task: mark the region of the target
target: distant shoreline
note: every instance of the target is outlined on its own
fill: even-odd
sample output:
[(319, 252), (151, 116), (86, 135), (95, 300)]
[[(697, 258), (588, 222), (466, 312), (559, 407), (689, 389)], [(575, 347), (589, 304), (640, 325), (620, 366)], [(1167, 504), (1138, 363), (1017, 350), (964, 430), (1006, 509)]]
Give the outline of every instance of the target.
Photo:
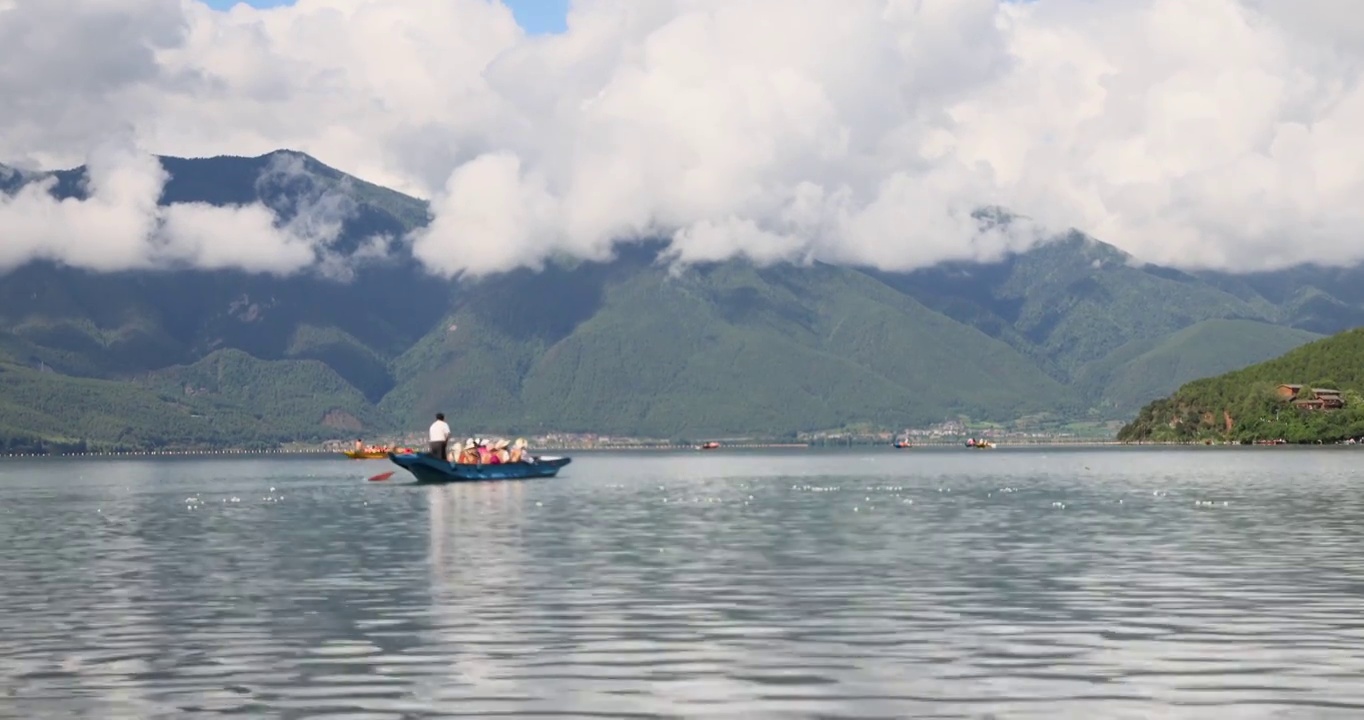
[[(906, 448), (897, 448), (885, 443), (828, 444), (772, 443), (733, 444), (700, 451), (696, 446), (675, 444), (623, 445), (582, 445), (548, 446), (534, 449), (535, 454), (546, 454), (572, 452), (599, 453), (660, 452), (694, 452), (702, 455), (751, 450), (873, 450), (908, 454), (917, 449), (944, 449), (977, 450), (955, 441), (916, 443)], [(0, 454), (0, 458), (167, 458), (172, 457), (195, 458), (226, 457), (328, 457), (356, 462), (343, 457), (340, 451), (311, 448), (307, 449), (275, 449), (170, 450), (72, 453), (26, 453)], [(1187, 448), (1290, 449), (1344, 447), (1364, 447), (1364, 445), (1350, 446), (1334, 443), (1322, 444), (1246, 445), (1231, 443), (1219, 443), (1208, 445), (1202, 442), (1172, 441), (1121, 442), (1114, 440), (1075, 440), (1001, 442), (991, 450), (1087, 448)]]

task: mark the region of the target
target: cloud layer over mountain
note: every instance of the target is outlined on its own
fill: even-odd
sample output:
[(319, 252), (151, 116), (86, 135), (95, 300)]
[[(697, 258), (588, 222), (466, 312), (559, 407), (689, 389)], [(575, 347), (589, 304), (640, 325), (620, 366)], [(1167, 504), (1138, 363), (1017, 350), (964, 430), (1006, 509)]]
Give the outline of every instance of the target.
[[(94, 156), (91, 201), (58, 203), (29, 192), (0, 204), (0, 268), (33, 257), (55, 257), (101, 270), (174, 261), (243, 267), (277, 256), (289, 268), (312, 262), (327, 238), (269, 226), (265, 208), (156, 210), (148, 200), (161, 185), (145, 152), (179, 155), (258, 154), (283, 147), (302, 150), (361, 177), (431, 198), (437, 219), (414, 239), (416, 253), (433, 271), (485, 273), (537, 262), (555, 252), (603, 258), (616, 240), (671, 235), (677, 259), (830, 260), (905, 270), (951, 258), (987, 258), (1033, 243), (1039, 233), (1077, 227), (1145, 259), (1183, 267), (1268, 268), (1312, 260), (1340, 263), (1364, 260), (1364, 14), (1348, 0), (886, 0), (576, 0), (565, 35), (528, 38), (502, 6), (482, 0), (301, 0), (292, 8), (215, 12), (191, 0), (0, 0), (0, 160), (21, 166), (71, 166)], [(972, 212), (998, 205), (1032, 219), (1002, 227), (983, 225)], [(250, 249), (222, 246), (227, 231), (257, 243)], [(131, 133), (133, 149), (98, 150)]]
[[(58, 261), (71, 266), (95, 271), (187, 267), (213, 270), (232, 268), (261, 273), (286, 274), (311, 266), (328, 275), (344, 277), (350, 272), (348, 262), (331, 249), (354, 205), (347, 196), (336, 192), (302, 193), (284, 218), (272, 208), (261, 203), (219, 206), (203, 203), (157, 204), (168, 176), (157, 158), (125, 144), (112, 143), (96, 148), (87, 159), (83, 198), (58, 198), (53, 191), (59, 181), (54, 175), (36, 179), (0, 199), (0, 272), (11, 270), (33, 259)], [(258, 186), (304, 176), (300, 163), (280, 154), (260, 175)], [(372, 238), (351, 255), (373, 253), (386, 239)]]

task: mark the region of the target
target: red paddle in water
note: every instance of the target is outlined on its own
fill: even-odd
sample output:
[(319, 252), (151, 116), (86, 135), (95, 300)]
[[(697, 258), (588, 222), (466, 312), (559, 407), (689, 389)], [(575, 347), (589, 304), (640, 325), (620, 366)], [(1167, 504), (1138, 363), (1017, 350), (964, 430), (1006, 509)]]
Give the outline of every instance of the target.
[(373, 482), (383, 481), (389, 479), (396, 471), (390, 471), (388, 472), (382, 473), (368, 478), (368, 481)]

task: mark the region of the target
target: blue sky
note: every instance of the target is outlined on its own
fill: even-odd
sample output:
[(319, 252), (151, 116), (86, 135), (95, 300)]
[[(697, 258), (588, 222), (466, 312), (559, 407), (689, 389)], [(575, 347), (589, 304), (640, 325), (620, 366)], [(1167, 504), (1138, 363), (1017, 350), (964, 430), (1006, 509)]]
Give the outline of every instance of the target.
[[(511, 7), (519, 23), (530, 33), (558, 32), (564, 30), (569, 0), (501, 0)], [(293, 0), (202, 0), (212, 7), (225, 9), (242, 1), (257, 7), (271, 7), (292, 4)]]

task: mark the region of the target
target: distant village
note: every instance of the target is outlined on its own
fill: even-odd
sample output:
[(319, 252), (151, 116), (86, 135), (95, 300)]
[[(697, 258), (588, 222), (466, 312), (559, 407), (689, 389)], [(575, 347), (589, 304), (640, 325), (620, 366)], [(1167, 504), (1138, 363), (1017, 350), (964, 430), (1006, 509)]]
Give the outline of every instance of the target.
[[(565, 433), (559, 432), (524, 435), (530, 447), (543, 450), (616, 449), (670, 449), (699, 446), (706, 443), (718, 443), (729, 448), (823, 447), (892, 444), (902, 441), (912, 445), (956, 445), (973, 438), (1018, 444), (1091, 443), (1111, 440), (1121, 422), (1095, 423), (1080, 429), (1046, 428), (1029, 428), (1027, 419), (1009, 426), (971, 422), (959, 419), (945, 421), (926, 427), (894, 430), (870, 427), (798, 433), (781, 437), (765, 437), (756, 435), (712, 436), (689, 438), (665, 438), (587, 433)], [(425, 438), (422, 432), (412, 432), (399, 437), (384, 435), (362, 438), (368, 444), (415, 448), (424, 446)], [(325, 450), (344, 450), (353, 446), (355, 440), (326, 442)], [(496, 433), (473, 433), (455, 428), (455, 437), (498, 437)]]

